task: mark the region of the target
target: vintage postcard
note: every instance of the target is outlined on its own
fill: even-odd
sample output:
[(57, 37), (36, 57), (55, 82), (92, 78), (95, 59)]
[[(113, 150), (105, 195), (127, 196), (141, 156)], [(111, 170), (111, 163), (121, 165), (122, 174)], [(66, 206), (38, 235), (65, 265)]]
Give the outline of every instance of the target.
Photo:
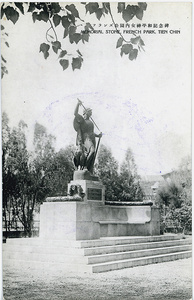
[[(3, 281), (4, 299), (166, 299), (179, 299), (188, 299), (192, 298), (191, 267), (192, 182), (191, 175), (191, 65), (192, 42), (191, 38), (192, 2), (1, 2), (1, 72), (2, 142), (2, 181)], [(148, 278), (153, 283), (151, 288)]]

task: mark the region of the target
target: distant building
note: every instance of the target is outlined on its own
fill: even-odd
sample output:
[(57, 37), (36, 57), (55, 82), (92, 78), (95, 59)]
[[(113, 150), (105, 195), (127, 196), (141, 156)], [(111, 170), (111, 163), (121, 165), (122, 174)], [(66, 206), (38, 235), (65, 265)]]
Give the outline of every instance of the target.
[(173, 177), (176, 173), (176, 171), (172, 171), (172, 172), (167, 173), (161, 176), (166, 180), (164, 181), (170, 182), (173, 178)]
[(162, 185), (165, 181), (164, 177), (161, 175), (145, 175), (147, 176), (142, 176), (141, 179), (140, 184), (144, 193), (144, 200), (155, 200), (155, 196), (159, 187), (162, 186)]
[(151, 175), (141, 176), (141, 179), (140, 184), (143, 190), (145, 197), (144, 195), (144, 200), (154, 200), (158, 190), (166, 181), (168, 183), (172, 181), (174, 176), (176, 172), (174, 171), (171, 172), (161, 175)]

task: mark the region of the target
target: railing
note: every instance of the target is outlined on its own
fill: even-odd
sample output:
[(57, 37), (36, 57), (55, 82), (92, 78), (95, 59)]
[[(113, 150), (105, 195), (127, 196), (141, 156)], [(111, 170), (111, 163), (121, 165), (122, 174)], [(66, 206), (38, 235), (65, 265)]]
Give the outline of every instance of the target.
[(147, 195), (144, 195), (143, 198), (144, 202), (146, 200), (155, 200), (155, 195), (151, 194)]

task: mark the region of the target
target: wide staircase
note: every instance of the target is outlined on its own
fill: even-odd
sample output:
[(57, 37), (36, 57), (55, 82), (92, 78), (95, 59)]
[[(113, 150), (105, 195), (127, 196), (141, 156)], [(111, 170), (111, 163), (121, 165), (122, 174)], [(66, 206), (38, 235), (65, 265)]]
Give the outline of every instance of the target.
[(117, 237), (103, 238), (96, 240), (76, 241), (54, 240), (46, 240), (38, 238), (29, 238), (7, 239), (7, 241), (3, 246), (3, 262), (4, 266), (9, 265), (18, 265), (22, 267), (35, 268), (41, 268), (42, 271), (47, 268), (52, 271), (57, 269), (62, 271), (83, 272), (96, 273), (151, 264), (164, 262), (191, 257), (192, 253), (192, 238), (169, 234), (170, 235), (139, 237)]

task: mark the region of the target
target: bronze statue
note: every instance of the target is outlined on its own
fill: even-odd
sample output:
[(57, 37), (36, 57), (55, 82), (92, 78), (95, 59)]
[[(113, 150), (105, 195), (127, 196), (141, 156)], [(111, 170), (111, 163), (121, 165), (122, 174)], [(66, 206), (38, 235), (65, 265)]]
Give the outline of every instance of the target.
[[(98, 147), (96, 148), (96, 142), (95, 138), (98, 137), (100, 142), (100, 138), (102, 137), (102, 133), (98, 134), (94, 133), (94, 124), (95, 124), (92, 118), (91, 119), (92, 111), (90, 108), (85, 108), (80, 100), (79, 99), (74, 112), (75, 119), (74, 117), (74, 128), (77, 132), (77, 137), (76, 141), (77, 149), (74, 159), (75, 166), (78, 168), (82, 169), (86, 169), (92, 173), (93, 173), (93, 168)], [(84, 112), (82, 117), (78, 112), (81, 105), (84, 107)], [(99, 141), (98, 144), (99, 146)]]

